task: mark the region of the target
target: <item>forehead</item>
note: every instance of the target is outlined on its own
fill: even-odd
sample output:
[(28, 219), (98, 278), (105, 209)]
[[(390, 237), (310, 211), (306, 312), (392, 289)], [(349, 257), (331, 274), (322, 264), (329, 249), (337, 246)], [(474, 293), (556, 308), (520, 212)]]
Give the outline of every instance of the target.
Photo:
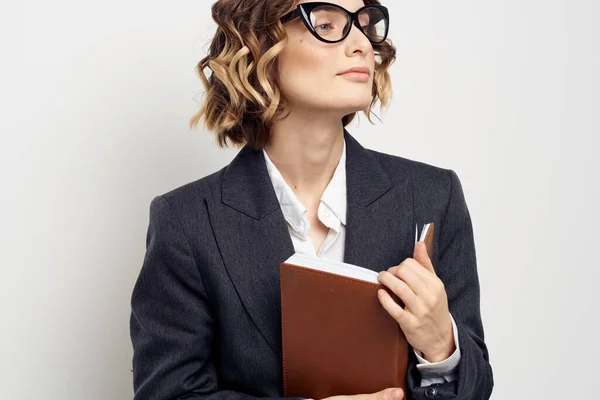
[[(328, 0), (327, 2), (341, 6), (347, 10), (352, 12), (357, 10), (365, 5), (363, 0)], [(299, 4), (311, 2), (315, 0), (301, 0), (296, 3)]]

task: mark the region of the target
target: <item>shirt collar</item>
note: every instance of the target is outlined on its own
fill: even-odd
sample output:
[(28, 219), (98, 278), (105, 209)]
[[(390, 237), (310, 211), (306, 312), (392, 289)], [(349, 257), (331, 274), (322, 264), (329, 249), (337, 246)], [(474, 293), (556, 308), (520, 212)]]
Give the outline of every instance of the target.
[[(293, 191), (285, 181), (279, 171), (263, 149), (263, 152), (268, 172), (284, 216), (286, 220), (296, 232), (304, 232), (308, 226), (308, 219), (304, 217), (307, 209), (299, 200)], [(332, 177), (321, 197), (321, 201), (326, 204), (340, 221), (344, 226), (346, 222), (346, 144), (344, 139), (343, 144), (343, 151), (340, 159)]]

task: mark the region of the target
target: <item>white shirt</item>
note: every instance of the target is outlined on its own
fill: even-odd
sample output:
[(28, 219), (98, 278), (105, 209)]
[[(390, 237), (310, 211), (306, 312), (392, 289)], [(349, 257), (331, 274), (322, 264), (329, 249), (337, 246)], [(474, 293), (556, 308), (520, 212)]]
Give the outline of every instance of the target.
[[(263, 148), (263, 152), (268, 171), (291, 236), (295, 251), (330, 260), (343, 262), (344, 252), (346, 217), (346, 144), (344, 140), (343, 150), (340, 160), (329, 183), (321, 197), (317, 213), (319, 220), (330, 229), (317, 254), (308, 234), (310, 230), (310, 222), (307, 216), (307, 209), (300, 201), (284, 179)], [(456, 349), (452, 355), (443, 361), (432, 363), (424, 359), (421, 353), (413, 349), (418, 361), (417, 367), (420, 372), (422, 387), (437, 383), (450, 382), (456, 380), (457, 366), (460, 360), (460, 353), (456, 323), (450, 314), (453, 326)]]

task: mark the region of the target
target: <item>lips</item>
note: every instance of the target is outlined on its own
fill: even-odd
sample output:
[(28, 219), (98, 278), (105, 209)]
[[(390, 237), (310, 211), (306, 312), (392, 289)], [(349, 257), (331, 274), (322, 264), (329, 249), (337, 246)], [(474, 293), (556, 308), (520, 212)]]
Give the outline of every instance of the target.
[(370, 69), (366, 67), (358, 66), (356, 66), (337, 74), (340, 75), (353, 72), (360, 73), (364, 73), (370, 76)]

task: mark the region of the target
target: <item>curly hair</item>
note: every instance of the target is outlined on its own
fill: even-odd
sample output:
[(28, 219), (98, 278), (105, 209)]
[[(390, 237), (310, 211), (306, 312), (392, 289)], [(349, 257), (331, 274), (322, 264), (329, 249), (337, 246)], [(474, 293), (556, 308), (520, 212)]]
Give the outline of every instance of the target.
[[(229, 147), (229, 141), (239, 148), (246, 144), (253, 149), (262, 149), (270, 139), (270, 128), (274, 119), (280, 118), (287, 104), (278, 87), (277, 57), (284, 50), (288, 35), (279, 19), (295, 6), (296, 0), (218, 0), (211, 7), (212, 17), (217, 24), (217, 30), (211, 41), (208, 55), (199, 61), (195, 68), (205, 88), (205, 100), (201, 107), (190, 119), (190, 128), (195, 128), (203, 117), (206, 129), (216, 133), (219, 147)], [(371, 124), (370, 116), (372, 107), (379, 99), (382, 106), (388, 106), (392, 93), (388, 69), (395, 59), (396, 51), (389, 38), (381, 44), (372, 44), (376, 58), (371, 103), (364, 112)], [(356, 111), (342, 117), (342, 123), (345, 127), (354, 119)], [(364, 5), (380, 4), (379, 0), (365, 0)], [(213, 72), (208, 79), (204, 73), (206, 66)]]

